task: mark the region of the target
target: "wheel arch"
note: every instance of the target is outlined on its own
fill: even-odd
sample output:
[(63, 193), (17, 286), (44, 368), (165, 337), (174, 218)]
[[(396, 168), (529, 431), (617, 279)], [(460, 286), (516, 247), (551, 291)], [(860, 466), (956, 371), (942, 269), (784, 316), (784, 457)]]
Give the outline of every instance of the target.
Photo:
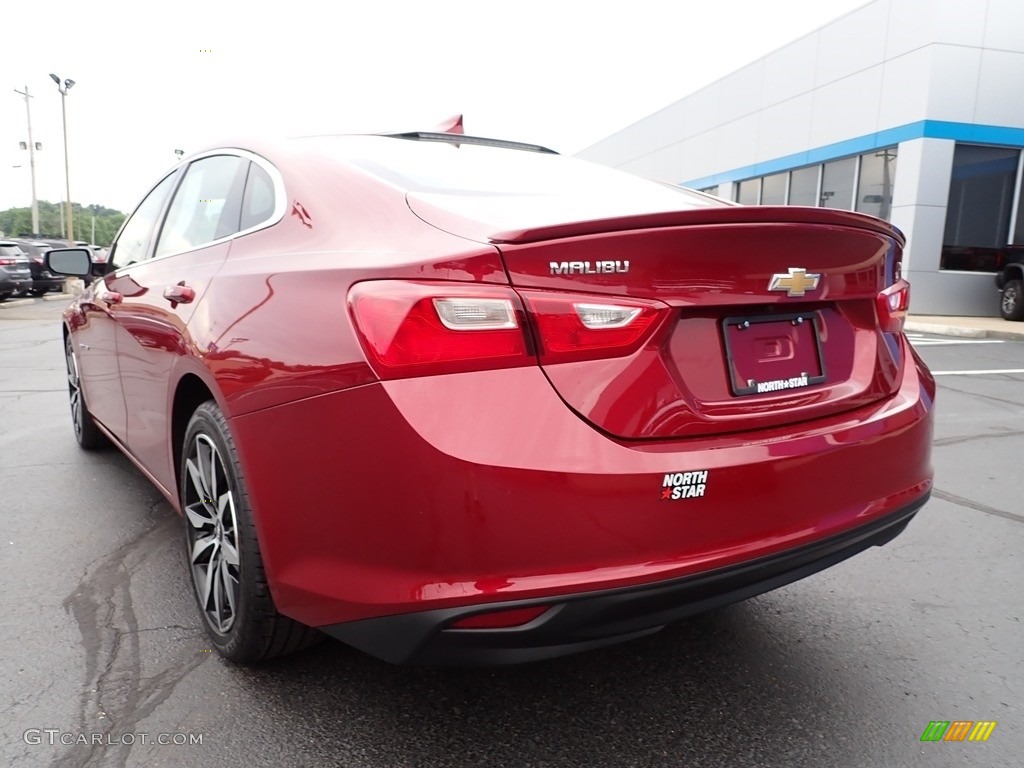
[(177, 499), (181, 480), (181, 454), (186, 431), (192, 415), (201, 404), (209, 400), (218, 400), (209, 386), (199, 375), (190, 372), (183, 375), (177, 382), (171, 404), (171, 424), (170, 445), (175, 484), (174, 493)]
[(1002, 281), (1003, 285), (1010, 280), (1019, 279), (1024, 279), (1024, 263), (1012, 263), (1005, 266), (1002, 273)]

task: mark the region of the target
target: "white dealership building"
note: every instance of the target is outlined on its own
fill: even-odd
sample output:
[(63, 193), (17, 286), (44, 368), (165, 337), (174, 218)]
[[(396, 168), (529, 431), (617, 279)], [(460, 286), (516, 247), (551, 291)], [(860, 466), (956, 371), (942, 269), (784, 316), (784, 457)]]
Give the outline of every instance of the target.
[(888, 219), (908, 236), (903, 269), (912, 284), (912, 311), (917, 314), (997, 316), (998, 304), (993, 275), (1014, 247), (1024, 248), (1024, 203), (1021, 199), (1024, 162), (1024, 0), (875, 0), (582, 151), (579, 156), (641, 175), (701, 189), (742, 203), (812, 205), (861, 211)]

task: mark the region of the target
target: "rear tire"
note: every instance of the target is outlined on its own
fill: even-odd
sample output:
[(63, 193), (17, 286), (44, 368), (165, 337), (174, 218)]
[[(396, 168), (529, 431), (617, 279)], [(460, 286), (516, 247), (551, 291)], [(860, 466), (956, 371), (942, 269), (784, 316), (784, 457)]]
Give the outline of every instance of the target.
[(1024, 280), (1018, 279), (1013, 279), (1006, 282), (1002, 289), (1000, 305), (1001, 316), (1005, 319), (1015, 321), (1024, 320)]
[(65, 345), (66, 365), (72, 421), (76, 439), (81, 448), (87, 450), (95, 450), (106, 446), (109, 442), (106, 436), (96, 425), (88, 410), (81, 384), (77, 357), (74, 352), (74, 346), (71, 336), (67, 335), (65, 339)]
[(242, 471), (226, 419), (212, 399), (199, 406), (189, 421), (182, 450), (179, 490), (185, 528), (186, 558), (198, 606), (210, 641), (223, 658), (234, 663), (252, 663), (283, 655), (311, 645), (323, 638), (322, 634), (278, 613), (271, 596)]

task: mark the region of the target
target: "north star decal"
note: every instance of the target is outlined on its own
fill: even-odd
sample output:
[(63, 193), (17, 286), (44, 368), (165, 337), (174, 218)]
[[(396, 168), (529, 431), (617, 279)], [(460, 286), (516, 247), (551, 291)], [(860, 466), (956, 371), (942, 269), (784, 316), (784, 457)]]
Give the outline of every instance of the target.
[(553, 275), (598, 274), (628, 273), (630, 263), (627, 259), (623, 261), (598, 261), (594, 262), (584, 261), (575, 261), (549, 262), (550, 272)]
[(708, 475), (708, 470), (670, 473), (664, 475), (661, 496), (661, 500), (674, 500), (704, 497)]

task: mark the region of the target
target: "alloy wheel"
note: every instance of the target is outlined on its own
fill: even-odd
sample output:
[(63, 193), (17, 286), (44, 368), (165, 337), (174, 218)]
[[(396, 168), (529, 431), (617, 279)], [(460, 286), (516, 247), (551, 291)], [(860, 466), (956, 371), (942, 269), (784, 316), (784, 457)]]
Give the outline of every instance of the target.
[(83, 425), (82, 398), (78, 363), (74, 353), (71, 339), (69, 335), (65, 341), (66, 363), (70, 405), (74, 429), (77, 438), (81, 439)]
[(235, 622), (239, 603), (239, 586), (240, 564), (235, 498), (221, 455), (212, 439), (206, 433), (197, 433), (190, 444), (185, 464), (183, 508), (187, 523), (188, 556), (198, 600), (210, 627), (221, 635), (227, 634)]
[(1002, 307), (1004, 314), (1010, 314), (1016, 311), (1022, 300), (1019, 289), (1014, 283), (1006, 286), (1003, 291), (1002, 298)]

